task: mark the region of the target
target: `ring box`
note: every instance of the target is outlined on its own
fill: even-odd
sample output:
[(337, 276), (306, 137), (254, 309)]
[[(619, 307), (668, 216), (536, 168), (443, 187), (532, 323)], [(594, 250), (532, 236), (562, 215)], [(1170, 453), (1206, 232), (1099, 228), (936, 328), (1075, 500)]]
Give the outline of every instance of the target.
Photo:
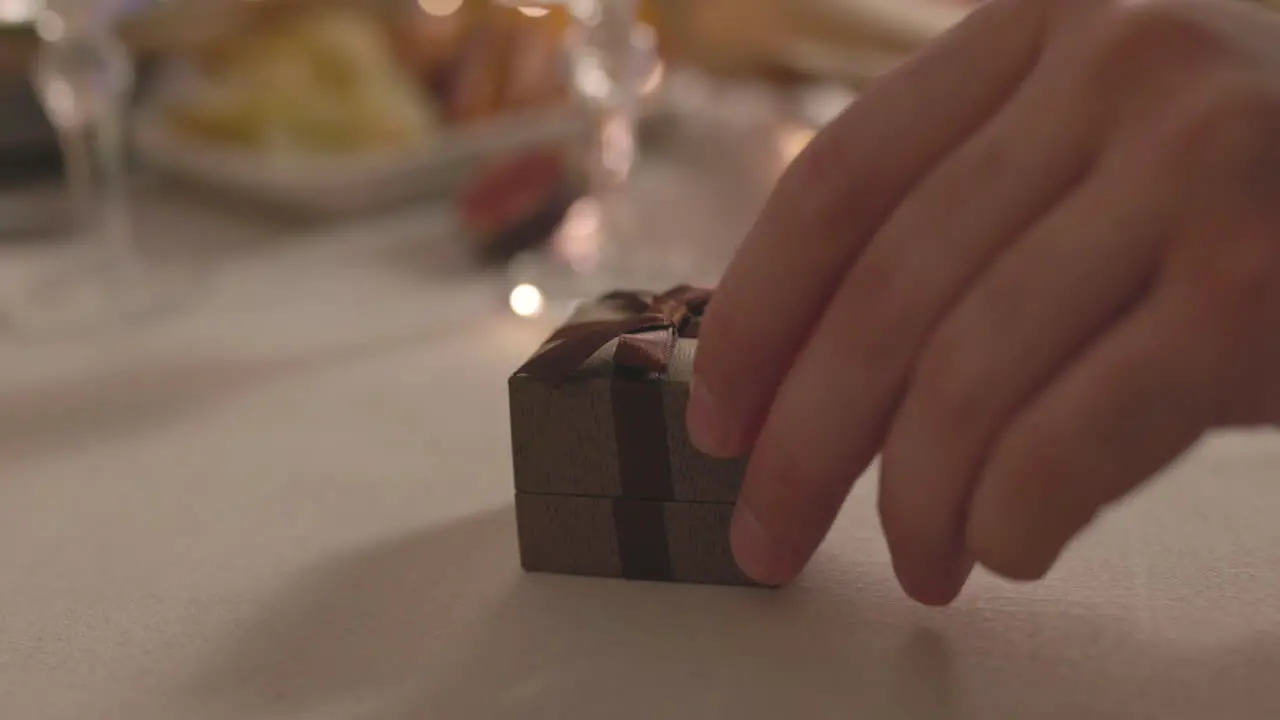
[(735, 564), (729, 544), (729, 525), (746, 466), (746, 458), (716, 459), (697, 451), (687, 436), (684, 417), (697, 342), (697, 326), (710, 292), (684, 287), (663, 293), (617, 292), (583, 305), (508, 382), (518, 533), (522, 565), (528, 571), (660, 581), (738, 585), (755, 585)]

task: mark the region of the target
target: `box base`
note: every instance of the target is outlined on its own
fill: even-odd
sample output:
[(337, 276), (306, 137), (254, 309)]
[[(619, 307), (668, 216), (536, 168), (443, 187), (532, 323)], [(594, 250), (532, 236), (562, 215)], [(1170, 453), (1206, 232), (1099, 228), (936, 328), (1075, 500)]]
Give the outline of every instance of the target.
[(729, 541), (729, 527), (734, 505), (727, 503), (661, 502), (562, 495), (517, 493), (515, 499), (521, 562), (525, 571), (642, 580), (746, 586), (760, 586), (742, 573), (733, 559)]

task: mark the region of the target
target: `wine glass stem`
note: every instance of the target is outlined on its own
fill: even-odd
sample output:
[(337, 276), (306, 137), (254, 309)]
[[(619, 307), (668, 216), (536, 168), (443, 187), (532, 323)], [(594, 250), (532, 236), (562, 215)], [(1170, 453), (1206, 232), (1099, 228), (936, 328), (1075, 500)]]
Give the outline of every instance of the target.
[(599, 107), (592, 113), (590, 174), (591, 194), (600, 196), (613, 195), (625, 192), (630, 181), (635, 160), (635, 118), (631, 107)]
[(124, 104), (120, 103), (110, 112), (98, 119), (94, 133), (98, 141), (99, 159), (102, 174), (101, 191), (101, 202), (103, 242), (121, 272), (140, 272), (140, 259), (135, 242), (124, 148)]
[(65, 161), (67, 189), (72, 209), (75, 236), (90, 244), (96, 260), (102, 262), (106, 270), (119, 279), (136, 269), (136, 260), (120, 135), (119, 109), (113, 108), (91, 120), (61, 129), (60, 140)]
[(638, 82), (632, 33), (637, 20), (638, 4), (635, 0), (595, 0), (593, 16), (586, 20), (585, 34), (590, 56), (594, 56), (596, 67), (604, 77), (603, 92), (592, 93), (589, 101), (591, 128), (588, 181), (590, 195), (597, 197), (614, 197), (626, 193), (636, 156), (636, 127)]
[(93, 165), (87, 134), (82, 127), (59, 128), (59, 138), (64, 164), (64, 176), (71, 213), (72, 236), (81, 241), (92, 236), (95, 226)]

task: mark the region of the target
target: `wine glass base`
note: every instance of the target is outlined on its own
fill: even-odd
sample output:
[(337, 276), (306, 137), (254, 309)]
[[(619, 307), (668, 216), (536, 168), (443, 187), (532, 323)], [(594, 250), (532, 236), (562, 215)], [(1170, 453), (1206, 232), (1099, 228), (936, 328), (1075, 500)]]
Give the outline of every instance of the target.
[(146, 324), (164, 319), (182, 306), (194, 292), (197, 285), (195, 271), (185, 267), (149, 265), (141, 267), (113, 268), (100, 263), (81, 263), (60, 267), (36, 276), (5, 303), (4, 314), (8, 329), (23, 337), (49, 337), (80, 336)]

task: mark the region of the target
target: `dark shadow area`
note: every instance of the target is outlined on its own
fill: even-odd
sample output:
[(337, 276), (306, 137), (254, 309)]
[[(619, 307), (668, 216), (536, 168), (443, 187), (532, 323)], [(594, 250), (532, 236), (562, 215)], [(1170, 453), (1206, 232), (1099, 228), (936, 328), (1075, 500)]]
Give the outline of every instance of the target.
[(360, 720), (604, 718), (723, 718), (844, 717), (935, 719), (1030, 717), (1045, 719), (1200, 718), (1219, 716), (1223, 708), (1256, 707), (1257, 718), (1280, 717), (1280, 694), (1271, 682), (1280, 670), (1280, 642), (1263, 636), (1244, 646), (1192, 651), (1146, 640), (1136, 629), (1078, 608), (1022, 606), (1004, 613), (962, 607), (940, 612), (918, 608), (882, 590), (826, 587), (821, 569), (796, 586), (782, 591), (667, 585), (522, 574), (517, 566), (512, 513), (508, 507), (337, 559), (293, 583), (253, 623), (236, 631), (194, 689), (201, 701), (238, 717), (301, 717), (312, 711), (349, 707)]
[(225, 652), (214, 659), (207, 676), (197, 679), (195, 692), (212, 704), (228, 703), (237, 711), (274, 713), (310, 709), (362, 697), (396, 697), (432, 675), (439, 650), (452, 644), (457, 626), (483, 618), (488, 612), (481, 601), (515, 579), (513, 509), (503, 506), (430, 532), (398, 538), (382, 545), (336, 559), (298, 579), (256, 620), (230, 637)]

